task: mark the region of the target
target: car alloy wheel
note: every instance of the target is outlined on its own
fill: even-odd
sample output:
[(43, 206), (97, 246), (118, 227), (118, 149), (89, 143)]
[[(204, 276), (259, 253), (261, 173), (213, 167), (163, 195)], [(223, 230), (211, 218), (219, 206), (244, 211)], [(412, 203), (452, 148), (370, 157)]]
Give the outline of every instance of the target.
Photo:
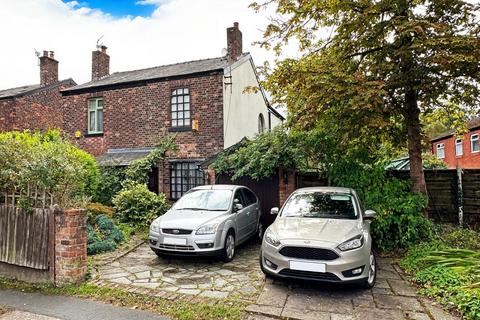
[(233, 259), (235, 252), (235, 238), (233, 234), (231, 233), (230, 232), (227, 236), (225, 243), (225, 247), (226, 259), (227, 261), (231, 261)]

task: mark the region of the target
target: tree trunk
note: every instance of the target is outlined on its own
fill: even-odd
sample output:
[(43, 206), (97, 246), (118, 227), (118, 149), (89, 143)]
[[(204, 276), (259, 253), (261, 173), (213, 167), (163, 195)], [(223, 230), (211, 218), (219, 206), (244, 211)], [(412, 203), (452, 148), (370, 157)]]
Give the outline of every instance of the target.
[(420, 117), (419, 119), (420, 111), (417, 102), (417, 97), (416, 92), (412, 89), (408, 89), (405, 94), (406, 116), (408, 139), (408, 148), (410, 164), (410, 175), (412, 182), (412, 191), (419, 192), (424, 195), (427, 196), (424, 172), (422, 163), (421, 130)]

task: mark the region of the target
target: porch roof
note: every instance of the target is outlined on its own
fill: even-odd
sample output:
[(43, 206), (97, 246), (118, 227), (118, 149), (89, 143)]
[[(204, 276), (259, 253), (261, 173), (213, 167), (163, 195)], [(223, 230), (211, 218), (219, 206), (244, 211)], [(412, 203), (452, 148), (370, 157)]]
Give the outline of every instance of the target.
[(127, 166), (135, 160), (143, 158), (147, 156), (154, 148), (118, 148), (116, 149), (108, 149), (106, 153), (97, 157), (96, 158), (97, 162), (99, 166)]

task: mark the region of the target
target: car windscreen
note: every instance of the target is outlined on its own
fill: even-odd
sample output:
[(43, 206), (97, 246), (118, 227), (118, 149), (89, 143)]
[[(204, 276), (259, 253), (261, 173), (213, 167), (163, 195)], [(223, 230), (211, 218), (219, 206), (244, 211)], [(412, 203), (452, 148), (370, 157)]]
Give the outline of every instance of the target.
[(349, 194), (337, 193), (313, 192), (306, 192), (293, 195), (287, 202), (282, 210), (281, 217), (315, 218), (346, 219), (356, 219), (357, 215), (355, 209), (353, 196)]
[(195, 210), (218, 211), (224, 211), (228, 210), (231, 202), (232, 194), (232, 190), (196, 190), (186, 194), (177, 201), (173, 207), (173, 209), (178, 210)]

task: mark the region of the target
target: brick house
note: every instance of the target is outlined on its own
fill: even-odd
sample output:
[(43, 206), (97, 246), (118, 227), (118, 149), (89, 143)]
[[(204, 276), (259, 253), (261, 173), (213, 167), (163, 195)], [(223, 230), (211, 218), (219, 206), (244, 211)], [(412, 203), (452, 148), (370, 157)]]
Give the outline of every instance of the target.
[(431, 140), (431, 151), (438, 159), (442, 159), (447, 165), (448, 168), (454, 168), (459, 167), (469, 169), (480, 168), (480, 116), (467, 122), (468, 132), (461, 137), (455, 136), (453, 131), (446, 132), (432, 139)]
[(28, 85), (20, 87), (0, 90), (0, 132), (4, 131), (23, 130), (45, 130), (49, 128), (61, 128), (63, 123), (62, 98), (60, 91), (77, 84), (71, 79), (58, 81), (58, 62), (54, 56), (54, 52), (43, 51), (43, 56), (39, 57), (40, 73), (40, 84)]
[(190, 188), (208, 182), (199, 165), (203, 160), (236, 143), (244, 137), (252, 137), (259, 132), (270, 129), (283, 121), (283, 117), (270, 106), (262, 90), (255, 93), (244, 93), (245, 86), (259, 86), (251, 54), (242, 52), (242, 34), (236, 22), (233, 27), (227, 28), (227, 54), (222, 57), (192, 61), (138, 70), (109, 74), (109, 56), (104, 45), (92, 53), (92, 81), (63, 90), (63, 128), (80, 147), (95, 155), (102, 165), (126, 165), (148, 153), (159, 137), (176, 132), (179, 151), (155, 168), (150, 187), (164, 193), (172, 199), (177, 199)]

